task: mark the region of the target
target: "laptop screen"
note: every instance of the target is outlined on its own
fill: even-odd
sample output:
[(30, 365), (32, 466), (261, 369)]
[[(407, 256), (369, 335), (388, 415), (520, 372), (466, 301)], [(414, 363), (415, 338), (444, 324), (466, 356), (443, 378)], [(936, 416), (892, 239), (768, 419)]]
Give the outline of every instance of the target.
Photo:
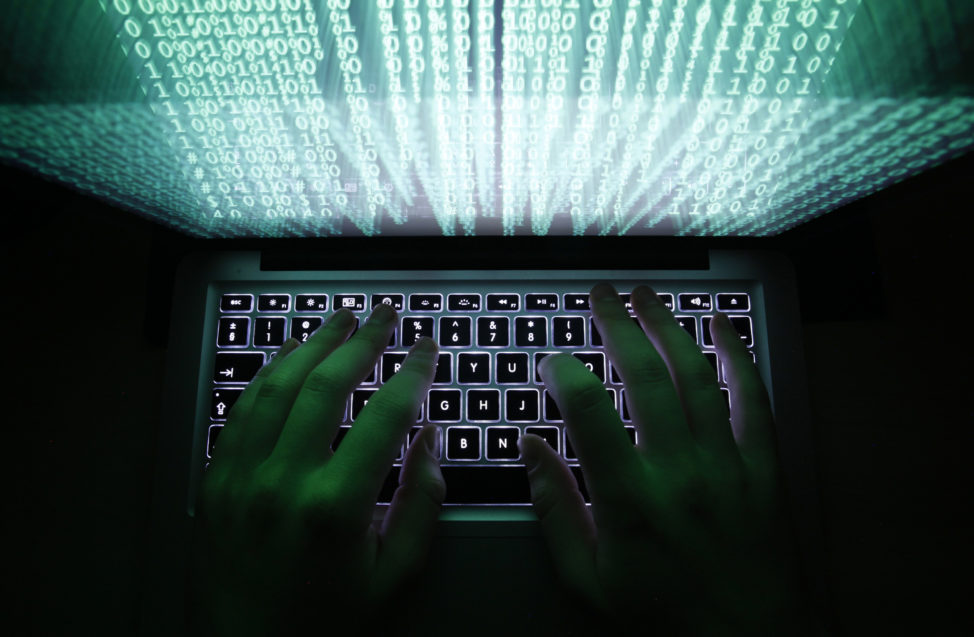
[(17, 0), (0, 7), (0, 33), (4, 44), (0, 98), (0, 160), (43, 175), (185, 233), (202, 238), (409, 235), (608, 235), (771, 236), (967, 152), (974, 144), (974, 85), (963, 64), (970, 57), (974, 4), (966, 0), (378, 0), (91, 0), (76, 3)]

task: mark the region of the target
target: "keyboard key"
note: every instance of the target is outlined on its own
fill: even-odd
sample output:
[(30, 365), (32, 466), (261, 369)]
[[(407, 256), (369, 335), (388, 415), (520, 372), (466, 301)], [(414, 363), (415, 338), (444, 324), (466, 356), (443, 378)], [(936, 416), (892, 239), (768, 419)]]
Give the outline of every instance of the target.
[(409, 298), (409, 310), (416, 312), (434, 312), (442, 310), (442, 294), (412, 294)]
[(254, 347), (277, 347), (284, 344), (287, 319), (283, 317), (259, 317), (255, 319), (254, 342)]
[(529, 381), (529, 373), (528, 369), (529, 361), (529, 355), (526, 353), (498, 353), (496, 357), (496, 382), (499, 384), (527, 384)]
[(560, 430), (558, 427), (538, 426), (529, 426), (525, 428), (525, 434), (532, 434), (537, 435), (544, 439), (556, 452), (556, 453), (560, 451)]
[(472, 389), (467, 391), (467, 420), (471, 422), (496, 422), (500, 420), (500, 390), (494, 389), (482, 389), (476, 390)]
[(383, 304), (389, 305), (398, 312), (401, 312), (404, 308), (404, 294), (372, 294), (371, 309), (375, 309), (378, 305)]
[(747, 347), (749, 348), (753, 346), (753, 333), (751, 319), (749, 316), (729, 316), (728, 318), (737, 331), (740, 337)]
[(591, 501), (584, 479), (583, 472), (579, 466), (571, 466), (570, 469), (573, 475), (575, 476), (579, 491), (582, 496), (584, 502), (590, 503)]
[(344, 425), (339, 427), (337, 431), (334, 439), (331, 444), (331, 450), (336, 451), (351, 427)]
[(437, 366), (434, 375), (433, 384), (448, 384), (452, 383), (452, 367), (453, 353), (439, 353), (438, 356)]
[(582, 353), (576, 352), (571, 355), (580, 361), (604, 383), (606, 379), (605, 366), (605, 356), (602, 352), (592, 353)]
[(530, 487), (525, 469), (520, 466), (444, 466), (440, 468), (448, 488), (444, 504), (518, 504), (529, 505), (531, 501)]
[(236, 312), (247, 313), (252, 311), (253, 307), (253, 295), (249, 294), (225, 294), (221, 296), (220, 311), (225, 313)]
[(625, 430), (631, 441), (634, 446), (637, 441), (636, 436), (636, 432), (635, 427), (631, 426), (625, 426)]
[(509, 347), (509, 321), (508, 317), (479, 317), (477, 320), (477, 345), (480, 347)]
[(554, 311), (558, 310), (558, 294), (525, 294), (525, 309), (528, 311)]
[(591, 342), (592, 346), (603, 347), (603, 341), (600, 333), (598, 330), (594, 318), (589, 320), (591, 331)]
[(233, 406), (241, 394), (243, 390), (242, 388), (219, 387), (212, 390), (211, 417), (214, 420), (226, 420), (230, 410)]
[(441, 347), (470, 347), (472, 340), (471, 334), (472, 328), (472, 319), (469, 317), (440, 317), (440, 338), (439, 342)]
[(518, 294), (487, 294), (487, 310), (492, 312), (501, 311), (505, 311), (512, 312), (520, 310), (520, 298)]
[(512, 389), (505, 390), (506, 410), (506, 419), (511, 422), (539, 422), (539, 397), (538, 390), (534, 389), (519, 390)]
[[(436, 439), (432, 453), (435, 458), (440, 458), (442, 451), (442, 430), (438, 428), (436, 430)], [(414, 426), (409, 430), (406, 447), (411, 446), (415, 438), (422, 431), (423, 427), (419, 426)]]
[(215, 425), (210, 426), (208, 430), (206, 458), (212, 458), (216, 445), (217, 440), (223, 428), (223, 424)]
[(444, 389), (440, 390), (430, 390), (428, 396), (428, 406), (427, 411), (430, 422), (459, 422), (461, 418), (461, 391), (458, 389)]
[(452, 294), (448, 295), (447, 304), (447, 309), (452, 312), (471, 311), (469, 312), (479, 311), (481, 308), (481, 294), (470, 293), (468, 294)]
[(662, 303), (670, 310), (673, 311), (674, 309), (674, 299), (672, 294), (668, 293), (656, 293)]
[(614, 364), (609, 364), (610, 372), (610, 382), (616, 384), (622, 384), (623, 382), (619, 374), (617, 369)]
[(423, 337), (433, 338), (434, 334), (434, 321), (433, 317), (411, 317), (404, 317), (401, 323), (402, 347), (410, 347)]
[(218, 336), (217, 343), (218, 347), (246, 347), (248, 342), (250, 319), (245, 317), (220, 317), (218, 327)]
[(480, 427), (447, 427), (447, 443), (446, 456), (447, 460), (480, 460)]
[(296, 296), (295, 307), (295, 312), (322, 312), (327, 310), (328, 306), (328, 294), (300, 294)]
[(562, 422), (563, 418), (557, 405), (553, 397), (549, 391), (545, 390), (544, 393), (544, 420), (548, 422)]
[(555, 317), (553, 320), (553, 345), (556, 347), (579, 347), (584, 346), (585, 340), (584, 328), (585, 320), (583, 317)]
[(490, 382), (490, 354), (486, 353), (464, 352), (458, 354), (457, 379), (460, 384), (486, 384)]
[(712, 311), (711, 299), (710, 295), (705, 293), (689, 293), (678, 295), (678, 309), (681, 311)]
[(621, 408), (620, 412), (621, 418), (624, 422), (628, 422), (632, 421), (627, 400), (625, 388), (620, 392), (621, 394)]
[(564, 295), (564, 308), (569, 311), (577, 311), (590, 310), (589, 297), (589, 293), (570, 293)]
[(337, 311), (339, 309), (348, 309), (355, 312), (365, 311), (366, 298), (365, 294), (334, 294), (333, 309)]
[(714, 352), (707, 351), (703, 354), (714, 370), (714, 379), (719, 381), (718, 370), (719, 367), (718, 362), (718, 355)]
[(405, 352), (392, 352), (388, 353), (383, 353), (381, 357), (381, 383), (387, 383), (395, 373), (399, 371), (407, 355)]
[(518, 427), (486, 427), (486, 456), (487, 460), (519, 460), (520, 454), (517, 444), (520, 433)]
[(535, 383), (541, 384), (544, 382), (538, 370), (540, 364), (544, 357), (557, 353), (555, 352), (539, 352), (535, 354)]
[(697, 334), (696, 321), (693, 316), (676, 316), (675, 318), (678, 324), (690, 335), (694, 342), (698, 342)]
[(750, 310), (749, 294), (745, 293), (717, 293), (716, 300), (717, 310), (725, 312), (744, 312)]
[(619, 293), (620, 300), (626, 308), (627, 312), (632, 313), (633, 311), (631, 300), (631, 295), (627, 293)]
[(544, 317), (515, 317), (515, 345), (518, 347), (543, 347), (547, 346), (547, 319)]
[(312, 317), (296, 317), (292, 320), (291, 327), (291, 332), (290, 336), (302, 343), (306, 342), (310, 337), (321, 325), (323, 321), (321, 317)]
[(258, 297), (258, 312), (286, 312), (290, 310), (290, 294), (263, 294)]
[(260, 352), (243, 352), (239, 353), (217, 352), (213, 381), (220, 384), (231, 384), (248, 383), (264, 364), (264, 354)]
[(364, 388), (353, 390), (351, 406), (351, 416), (350, 420), (355, 421), (358, 417), (366, 405), (368, 401), (377, 390), (378, 389)]
[(571, 443), (567, 428), (564, 433), (564, 438), (565, 446), (564, 457), (568, 460), (578, 460), (578, 458)]

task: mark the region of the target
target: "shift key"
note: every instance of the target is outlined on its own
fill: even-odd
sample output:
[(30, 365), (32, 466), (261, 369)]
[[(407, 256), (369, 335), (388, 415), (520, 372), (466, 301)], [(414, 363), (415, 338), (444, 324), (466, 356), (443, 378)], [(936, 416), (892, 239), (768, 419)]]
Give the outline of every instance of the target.
[(264, 364), (264, 354), (260, 352), (217, 352), (213, 380), (220, 384), (235, 384), (248, 383)]

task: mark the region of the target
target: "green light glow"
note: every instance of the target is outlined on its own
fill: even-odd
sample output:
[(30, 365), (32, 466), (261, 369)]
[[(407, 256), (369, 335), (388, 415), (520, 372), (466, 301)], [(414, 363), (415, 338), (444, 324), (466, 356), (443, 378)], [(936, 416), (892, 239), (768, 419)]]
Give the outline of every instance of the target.
[[(116, 77), (129, 77), (141, 100), (112, 100), (118, 89), (87, 99), (36, 99), (31, 92), (6, 85), (0, 96), (0, 159), (51, 176), (193, 235), (208, 237), (325, 236), (354, 230), (363, 234), (595, 234), (772, 235), (953, 157), (974, 146), (974, 98), (969, 86), (923, 88), (918, 81), (884, 94), (876, 77), (864, 76), (856, 57), (896, 47), (895, 33), (879, 30), (893, 15), (919, 12), (901, 0), (517, 0), (100, 0), (98, 12), (82, 2), (88, 22), (102, 24), (125, 58)], [(970, 21), (970, 10), (920, 15), (945, 50)], [(35, 11), (39, 39), (59, 16), (57, 4)], [(926, 68), (909, 74), (897, 65), (889, 74), (934, 77)]]

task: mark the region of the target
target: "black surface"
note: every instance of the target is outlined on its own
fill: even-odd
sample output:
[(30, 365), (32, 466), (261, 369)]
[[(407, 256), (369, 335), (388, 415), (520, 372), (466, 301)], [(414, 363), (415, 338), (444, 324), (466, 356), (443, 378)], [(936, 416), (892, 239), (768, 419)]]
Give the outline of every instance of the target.
[[(940, 306), (941, 299), (971, 295), (967, 220), (974, 162), (969, 156), (820, 219), (773, 241), (796, 265), (800, 287), (806, 355), (827, 540), (827, 563), (838, 625), (844, 634), (933, 634), (956, 626), (966, 605), (966, 586), (956, 586), (961, 556), (967, 553), (968, 531), (961, 521), (970, 500), (964, 481), (971, 446), (971, 332), (966, 314)], [(28, 175), (3, 169), (2, 180), (7, 201), (2, 247), (5, 307), (2, 313), (6, 348), (6, 424), (14, 434), (5, 448), (15, 473), (10, 483), (8, 550), (26, 558), (26, 571), (5, 577), (14, 594), (7, 625), (25, 627), (21, 634), (133, 634), (143, 573), (142, 549), (148, 512), (172, 275), (177, 260), (193, 243), (137, 218)]]

